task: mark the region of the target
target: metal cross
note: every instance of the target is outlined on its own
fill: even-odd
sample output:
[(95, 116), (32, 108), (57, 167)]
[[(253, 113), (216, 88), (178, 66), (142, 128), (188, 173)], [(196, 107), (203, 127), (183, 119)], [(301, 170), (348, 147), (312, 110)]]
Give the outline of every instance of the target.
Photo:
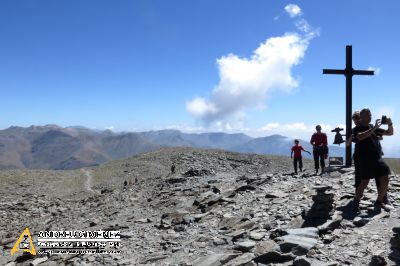
[[(374, 71), (366, 70), (354, 70), (352, 66), (352, 46), (347, 44), (346, 49), (346, 67), (344, 70), (332, 69), (323, 69), (323, 74), (341, 74), (345, 75), (346, 79), (346, 139), (350, 137), (351, 133), (352, 123), (351, 115), (352, 117), (352, 79), (353, 75), (374, 75)], [(351, 145), (346, 147), (346, 167), (350, 167), (352, 162), (351, 157), (351, 153), (352, 149)]]

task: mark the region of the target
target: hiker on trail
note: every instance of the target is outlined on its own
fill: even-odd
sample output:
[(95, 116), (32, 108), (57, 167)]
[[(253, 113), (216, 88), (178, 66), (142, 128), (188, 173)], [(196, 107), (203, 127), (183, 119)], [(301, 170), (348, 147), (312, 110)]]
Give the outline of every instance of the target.
[(295, 172), (296, 175), (297, 173), (297, 163), (299, 163), (299, 169), (301, 173), (302, 171), (303, 165), (301, 151), (304, 151), (310, 154), (311, 154), (310, 152), (305, 150), (300, 144), (299, 146), (299, 140), (295, 139), (294, 142), (295, 144), (296, 145), (291, 148), (291, 158), (293, 158), (293, 152), (294, 154), (294, 159), (293, 163)]
[[(355, 127), (353, 133), (356, 138), (358, 159), (359, 161), (359, 171), (361, 182), (357, 188), (353, 206), (355, 211), (359, 211), (359, 203), (363, 195), (364, 190), (368, 185), (370, 178), (377, 178), (379, 183), (378, 190), (378, 195), (374, 205), (374, 211), (379, 212), (383, 209), (388, 211), (392, 208), (388, 204), (383, 201), (388, 188), (390, 170), (389, 168), (382, 158), (382, 150), (379, 141), (378, 136), (384, 136), (382, 135), (390, 136), (394, 134), (393, 125), (391, 119), (385, 117), (384, 121), (376, 118), (375, 125), (370, 124), (371, 120), (371, 113), (368, 108), (364, 108), (360, 112), (361, 121), (359, 125)], [(388, 126), (387, 130), (382, 129), (380, 128), (382, 124), (387, 124)]]
[(313, 154), (316, 174), (318, 174), (319, 168), (319, 164), (321, 167), (321, 174), (324, 173), (325, 167), (325, 159), (327, 158), (328, 154), (328, 147), (327, 136), (325, 133), (321, 132), (321, 126), (317, 124), (316, 128), (316, 132), (312, 136), (310, 142), (313, 146)]

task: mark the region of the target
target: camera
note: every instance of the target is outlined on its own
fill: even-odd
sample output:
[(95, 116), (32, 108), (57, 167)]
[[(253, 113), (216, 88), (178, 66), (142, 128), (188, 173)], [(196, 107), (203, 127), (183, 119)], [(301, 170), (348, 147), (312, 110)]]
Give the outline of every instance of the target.
[(387, 116), (385, 115), (383, 115), (381, 119), (381, 123), (383, 124), (387, 124)]

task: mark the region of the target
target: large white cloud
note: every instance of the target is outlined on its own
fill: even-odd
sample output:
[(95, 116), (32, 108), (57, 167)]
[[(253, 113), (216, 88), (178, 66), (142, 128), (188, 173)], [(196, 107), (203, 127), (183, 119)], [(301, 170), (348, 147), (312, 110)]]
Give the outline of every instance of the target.
[(256, 49), (250, 58), (242, 58), (233, 54), (221, 57), (217, 61), (220, 79), (219, 83), (213, 91), (209, 99), (198, 97), (186, 103), (187, 110), (194, 116), (200, 119), (207, 124), (214, 121), (222, 120), (229, 116), (235, 116), (238, 112), (243, 111), (246, 107), (259, 106), (263, 104), (268, 92), (273, 89), (280, 89), (288, 91), (298, 86), (297, 80), (291, 74), (292, 67), (300, 62), (308, 45), (308, 41), (304, 40), (299, 34), (293, 33), (278, 37), (269, 38)]
[[(246, 109), (264, 106), (266, 97), (273, 90), (281, 90), (289, 92), (298, 86), (298, 81), (292, 75), (292, 68), (301, 62), (309, 45), (309, 41), (317, 35), (317, 31), (313, 30), (311, 26), (301, 17), (295, 24), (299, 32), (297, 33), (286, 33), (281, 36), (268, 38), (255, 49), (250, 57), (240, 57), (234, 54), (229, 54), (217, 59), (220, 80), (208, 98), (202, 97), (198, 97), (186, 102), (186, 109), (196, 118), (206, 126), (218, 123), (233, 124), (237, 124), (238, 120), (243, 120)], [(287, 13), (301, 15), (301, 10), (291, 7)]]

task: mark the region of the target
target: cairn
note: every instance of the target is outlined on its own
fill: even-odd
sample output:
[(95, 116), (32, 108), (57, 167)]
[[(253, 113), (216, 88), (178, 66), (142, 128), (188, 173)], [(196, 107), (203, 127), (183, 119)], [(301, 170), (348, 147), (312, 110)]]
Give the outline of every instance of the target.
[(327, 191), (333, 187), (329, 186), (326, 186), (320, 185), (322, 186), (314, 186), (313, 188), (316, 192), (316, 193), (312, 198), (313, 201), (313, 205), (308, 210), (304, 210), (303, 213), (303, 217), (305, 220), (316, 219), (322, 219), (329, 218), (333, 215), (334, 205), (333, 207), (334, 197), (334, 193)]

